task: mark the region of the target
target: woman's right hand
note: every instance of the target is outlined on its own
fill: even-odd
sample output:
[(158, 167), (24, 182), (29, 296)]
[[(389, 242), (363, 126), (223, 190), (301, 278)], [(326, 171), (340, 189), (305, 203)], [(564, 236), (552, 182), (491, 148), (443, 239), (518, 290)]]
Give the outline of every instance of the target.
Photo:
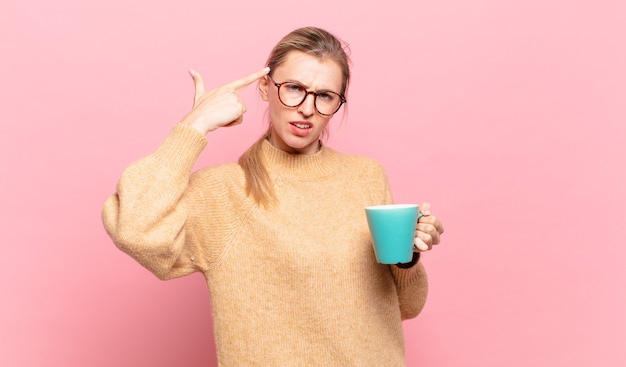
[(193, 70), (189, 70), (195, 85), (195, 92), (193, 108), (189, 114), (183, 119), (182, 123), (192, 127), (204, 134), (224, 126), (232, 126), (240, 124), (243, 120), (243, 115), (246, 111), (246, 107), (238, 94), (241, 89), (256, 81), (262, 77), (268, 74), (270, 69), (266, 67), (256, 72), (207, 92), (204, 88), (204, 84), (202, 78), (199, 73)]

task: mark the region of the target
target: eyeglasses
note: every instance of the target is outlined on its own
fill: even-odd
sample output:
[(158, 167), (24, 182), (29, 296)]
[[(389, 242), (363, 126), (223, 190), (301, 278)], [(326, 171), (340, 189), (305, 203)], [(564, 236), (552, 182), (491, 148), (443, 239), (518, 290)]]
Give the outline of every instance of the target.
[(293, 82), (288, 82), (278, 83), (268, 76), (268, 77), (278, 89), (278, 96), (281, 103), (287, 107), (298, 107), (305, 101), (309, 94), (314, 95), (314, 105), (318, 113), (322, 115), (329, 116), (333, 115), (338, 111), (342, 104), (346, 103), (345, 97), (337, 93), (330, 91), (320, 91), (322, 92), (307, 91), (303, 85)]

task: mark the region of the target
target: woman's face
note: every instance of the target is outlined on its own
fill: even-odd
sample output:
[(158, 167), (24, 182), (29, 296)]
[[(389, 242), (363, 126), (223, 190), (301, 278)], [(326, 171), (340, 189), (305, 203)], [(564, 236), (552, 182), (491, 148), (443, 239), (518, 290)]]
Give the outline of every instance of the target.
[[(312, 154), (317, 152), (319, 146), (318, 139), (332, 117), (323, 115), (317, 112), (314, 102), (314, 94), (309, 94), (301, 105), (294, 107), (288, 107), (282, 104), (278, 97), (278, 87), (266, 76), (260, 80), (259, 87), (261, 96), (264, 100), (269, 102), (270, 134), (269, 142), (277, 148), (290, 153), (299, 154)], [(277, 83), (292, 82), (297, 83), (305, 87), (307, 91), (329, 91), (340, 93), (343, 82), (341, 68), (337, 62), (326, 58), (322, 59), (299, 51), (291, 51), (287, 56), (285, 62), (272, 71), (272, 79)]]

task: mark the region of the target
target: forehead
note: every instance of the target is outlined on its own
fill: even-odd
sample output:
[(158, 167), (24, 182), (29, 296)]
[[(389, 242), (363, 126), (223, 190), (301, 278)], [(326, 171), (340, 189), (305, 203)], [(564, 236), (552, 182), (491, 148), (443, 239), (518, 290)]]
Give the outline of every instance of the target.
[(296, 81), (304, 85), (309, 88), (318, 89), (326, 89), (336, 91), (340, 91), (343, 83), (343, 76), (341, 68), (337, 62), (329, 58), (321, 58), (298, 51), (292, 51), (287, 54), (284, 62), (274, 70), (273, 77), (282, 81)]

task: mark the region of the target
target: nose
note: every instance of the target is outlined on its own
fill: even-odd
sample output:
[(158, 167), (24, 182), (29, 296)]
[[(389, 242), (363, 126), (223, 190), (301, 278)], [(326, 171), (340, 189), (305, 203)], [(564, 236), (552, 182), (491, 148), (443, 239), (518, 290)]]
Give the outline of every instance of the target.
[(314, 114), (315, 112), (315, 96), (316, 95), (311, 92), (309, 92), (306, 97), (304, 101), (298, 107), (298, 112), (299, 112), (304, 116), (310, 116)]

